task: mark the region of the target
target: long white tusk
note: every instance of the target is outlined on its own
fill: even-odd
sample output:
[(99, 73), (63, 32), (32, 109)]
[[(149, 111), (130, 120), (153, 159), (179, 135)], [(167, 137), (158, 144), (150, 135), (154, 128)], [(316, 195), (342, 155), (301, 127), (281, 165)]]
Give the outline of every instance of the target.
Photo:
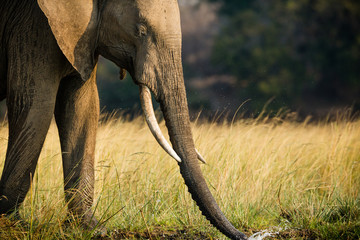
[[(140, 97), (142, 108), (143, 109), (146, 121), (149, 127), (151, 132), (157, 141), (164, 150), (172, 157), (179, 162), (181, 162), (181, 159), (173, 149), (167, 141), (162, 133), (154, 113), (153, 108), (151, 97), (151, 93), (148, 87), (141, 85), (140, 88)], [(198, 151), (199, 150), (195, 149), (198, 159), (205, 164), (206, 164), (206, 162), (202, 156)]]
[(202, 156), (196, 148), (195, 150), (198, 158), (202, 163), (207, 164), (203, 157)]
[(177, 161), (181, 163), (181, 159), (173, 149), (167, 141), (162, 133), (158, 123), (156, 119), (155, 114), (153, 108), (151, 97), (151, 93), (148, 87), (141, 85), (140, 88), (140, 96), (141, 104), (145, 117), (146, 121), (151, 132), (157, 141), (164, 150), (172, 157)]

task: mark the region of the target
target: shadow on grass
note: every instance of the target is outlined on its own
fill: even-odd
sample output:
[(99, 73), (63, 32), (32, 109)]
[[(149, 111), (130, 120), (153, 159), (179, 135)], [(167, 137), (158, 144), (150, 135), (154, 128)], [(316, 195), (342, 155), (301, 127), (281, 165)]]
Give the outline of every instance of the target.
[[(165, 230), (161, 228), (157, 228), (149, 232), (147, 231), (131, 232), (124, 230), (116, 230), (112, 232), (110, 236), (105, 238), (96, 238), (105, 240), (110, 239), (145, 239), (168, 240), (178, 240), (176, 239), (185, 240), (191, 239), (196, 240), (211, 240), (218, 239), (208, 234), (203, 232), (199, 232), (193, 229)], [(319, 238), (318, 234), (310, 230), (297, 230), (288, 230), (278, 233), (280, 234), (271, 238), (263, 238), (266, 239), (320, 239)], [(252, 230), (245, 233), (248, 237), (252, 234), (248, 232), (254, 233), (258, 230)]]
[(159, 227), (157, 227), (149, 231), (145, 230), (146, 231), (131, 231), (123, 230), (119, 229), (112, 232), (109, 237), (99, 239), (156, 239), (168, 239), (172, 240), (179, 239), (202, 239), (207, 240), (214, 239), (210, 235), (202, 232), (198, 232), (193, 229), (166, 229)]
[[(100, 240), (125, 239), (178, 240), (176, 239), (183, 240), (210, 240), (219, 239), (206, 232), (198, 231), (198, 229), (192, 228), (181, 228), (152, 227), (147, 230), (136, 230), (130, 231), (126, 229), (119, 229), (110, 231), (106, 237), (95, 236), (90, 233), (80, 229), (63, 228), (53, 229), (51, 235), (49, 231), (48, 226), (42, 225), (35, 226), (33, 233), (28, 227), (28, 225), (18, 221), (12, 221), (5, 218), (0, 218), (0, 239), (29, 239), (58, 239), (96, 239)], [(289, 229), (279, 232), (271, 237), (259, 238), (255, 238), (264, 240), (267, 239), (307, 239), (311, 240), (320, 239), (357, 239), (360, 234), (360, 226), (356, 224), (343, 228), (341, 232), (337, 229), (330, 230), (328, 226), (323, 229)], [(258, 229), (248, 229), (244, 232), (248, 236), (258, 232)], [(223, 235), (221, 239), (225, 238)]]

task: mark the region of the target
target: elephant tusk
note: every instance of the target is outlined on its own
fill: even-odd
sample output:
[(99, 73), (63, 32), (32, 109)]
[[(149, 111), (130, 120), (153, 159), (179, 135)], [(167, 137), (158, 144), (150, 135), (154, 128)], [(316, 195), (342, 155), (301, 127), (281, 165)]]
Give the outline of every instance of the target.
[(207, 164), (207, 163), (197, 149), (195, 149), (198, 159), (198, 161), (199, 159), (202, 163)]
[(126, 74), (127, 74), (126, 70), (122, 68), (120, 68), (119, 75), (120, 80), (124, 80), (126, 78)]
[[(141, 84), (140, 89), (140, 97), (142, 109), (143, 109), (146, 121), (149, 127), (151, 132), (157, 141), (164, 150), (172, 157), (177, 161), (181, 163), (181, 159), (173, 149), (163, 135), (160, 128), (155, 116), (152, 104), (151, 95), (149, 88)], [(199, 150), (195, 149), (198, 158), (202, 163), (206, 164), (206, 162), (202, 156), (198, 151)]]
[(149, 88), (141, 84), (140, 89), (140, 96), (141, 104), (145, 117), (146, 121), (151, 132), (157, 141), (160, 145), (170, 156), (176, 160), (176, 161), (181, 162), (181, 159), (173, 149), (167, 141), (162, 133), (158, 123), (156, 119), (152, 104), (151, 95)]

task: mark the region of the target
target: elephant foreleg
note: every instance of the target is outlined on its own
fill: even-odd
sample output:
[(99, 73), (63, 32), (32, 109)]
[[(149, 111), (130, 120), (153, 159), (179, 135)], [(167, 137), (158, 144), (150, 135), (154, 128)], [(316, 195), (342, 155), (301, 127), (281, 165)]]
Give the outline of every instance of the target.
[(91, 207), (93, 203), (94, 187), (94, 158), (96, 134), (99, 115), (99, 102), (95, 76), (85, 82), (78, 76), (74, 76), (62, 80), (57, 98), (55, 116), (58, 127), (61, 144), (63, 162), (65, 195), (69, 210), (84, 223), (86, 227), (93, 228), (98, 223), (92, 216)]
[(16, 210), (18, 205), (22, 203), (29, 189), (31, 182), (37, 163), (53, 114), (58, 85), (57, 81), (45, 83), (43, 81), (35, 82), (33, 76), (22, 76), (16, 71), (10, 73), (9, 87), (7, 94), (8, 117), (9, 123), (9, 136), (8, 145), (4, 167), (0, 183), (0, 214), (10, 213)]

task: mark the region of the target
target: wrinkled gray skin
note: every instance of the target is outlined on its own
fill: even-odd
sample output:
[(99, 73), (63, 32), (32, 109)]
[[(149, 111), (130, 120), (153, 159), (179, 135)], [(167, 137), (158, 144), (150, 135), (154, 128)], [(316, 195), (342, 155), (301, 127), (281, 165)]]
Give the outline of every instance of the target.
[(0, 6), (0, 100), (7, 99), (9, 126), (9, 138), (5, 164), (0, 183), (0, 214), (8, 214), (14, 212), (24, 199), (29, 187), (45, 137), (54, 113), (59, 132), (62, 152), (66, 200), (69, 204), (69, 210), (81, 219), (85, 226), (92, 228), (98, 223), (92, 216), (91, 207), (93, 202), (94, 182), (94, 159), (95, 139), (99, 114), (99, 103), (95, 77), (97, 59), (100, 54), (109, 59), (130, 73), (137, 85), (144, 85), (150, 88), (161, 107), (166, 123), (173, 148), (183, 161), (179, 163), (180, 171), (191, 194), (202, 212), (213, 225), (228, 237), (234, 239), (246, 239), (246, 236), (234, 228), (222, 213), (209, 190), (201, 172), (197, 158), (190, 126), (181, 59), (181, 35), (178, 5), (177, 0), (65, 0), (61, 1), (47, 0), (3, 0)]

